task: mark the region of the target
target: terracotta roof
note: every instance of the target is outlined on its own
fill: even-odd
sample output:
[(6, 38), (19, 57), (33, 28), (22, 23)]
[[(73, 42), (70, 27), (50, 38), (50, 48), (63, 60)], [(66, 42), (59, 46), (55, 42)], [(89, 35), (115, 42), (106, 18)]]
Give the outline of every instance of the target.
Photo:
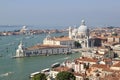
[(100, 37), (96, 36), (91, 39), (96, 39), (96, 38), (104, 40), (108, 38), (104, 37)]
[(90, 73), (90, 71), (93, 69), (90, 68), (86, 70)]
[(110, 68), (106, 65), (102, 64), (94, 64), (90, 67), (102, 68), (105, 69), (106, 68)]
[(36, 46), (32, 46), (25, 49), (29, 50), (33, 50), (42, 49), (55, 48), (68, 48), (66, 46), (56, 45), (34, 45)]
[(113, 72), (115, 71), (113, 70), (112, 70), (109, 68), (103, 68), (102, 71)]
[(117, 63), (112, 66), (113, 67), (120, 67), (120, 62)]
[(77, 58), (76, 61), (81, 61), (79, 62), (83, 61), (92, 62), (97, 62), (98, 60), (93, 58), (83, 57), (79, 58)]
[(117, 42), (107, 42), (104, 44), (110, 44), (108, 45), (113, 44), (111, 45), (120, 44)]
[(71, 39), (67, 36), (65, 37), (58, 37), (52, 38), (52, 40), (59, 41), (69, 41), (73, 39)]
[(109, 68), (103, 68), (102, 71), (110, 72), (114, 73), (115, 72), (119, 73), (120, 71), (120, 70), (113, 70)]
[(75, 61), (75, 64), (83, 64), (85, 63), (81, 62)]
[(98, 79), (101, 80), (120, 80), (118, 77), (114, 77), (108, 76), (110, 77), (107, 76), (103, 78)]
[(115, 73), (107, 75), (102, 78), (99, 79), (101, 80), (120, 80), (120, 73), (116, 72)]
[(61, 67), (53, 68), (53, 71), (59, 71), (57, 72), (65, 71), (69, 71), (70, 69), (70, 68), (63, 66), (59, 66)]
[(80, 76), (84, 77), (86, 75), (81, 73), (74, 73), (76, 72), (72, 73), (76, 76)]
[(113, 61), (111, 60), (113, 59), (108, 58), (104, 58), (103, 60), (107, 62)]
[(106, 37), (109, 38), (120, 38), (120, 36), (108, 36), (110, 37)]

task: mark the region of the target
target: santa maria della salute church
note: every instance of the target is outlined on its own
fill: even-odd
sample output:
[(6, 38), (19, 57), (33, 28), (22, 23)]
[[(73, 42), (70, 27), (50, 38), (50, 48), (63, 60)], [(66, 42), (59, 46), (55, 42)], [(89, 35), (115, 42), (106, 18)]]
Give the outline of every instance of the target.
[(80, 27), (76, 28), (69, 27), (69, 38), (79, 42), (80, 43), (82, 48), (88, 47), (92, 46), (92, 42), (89, 37), (89, 30), (87, 26), (85, 25), (85, 21), (83, 20), (82, 19)]
[(76, 28), (69, 27), (69, 32), (68, 36), (58, 37), (51, 37), (49, 33), (43, 40), (43, 44), (38, 44), (27, 48), (23, 48), (22, 43), (22, 41), (18, 47), (18, 49), (16, 51), (16, 56), (14, 57), (22, 57), (29, 56), (44, 55), (60, 54), (64, 54), (71, 53), (72, 49), (72, 48), (76, 48), (75, 42), (77, 42), (77, 44), (80, 43), (81, 47), (82, 48), (86, 48), (98, 46), (101, 46), (101, 40), (98, 38), (91, 37), (90, 34), (88, 27), (85, 25), (85, 21), (83, 20), (82, 19), (80, 27)]

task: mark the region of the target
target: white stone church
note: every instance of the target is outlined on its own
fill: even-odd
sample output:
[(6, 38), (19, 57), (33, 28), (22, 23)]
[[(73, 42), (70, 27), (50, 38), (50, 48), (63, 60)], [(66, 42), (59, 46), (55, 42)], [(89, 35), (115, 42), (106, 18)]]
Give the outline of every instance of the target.
[(87, 26), (85, 25), (85, 21), (83, 20), (82, 19), (80, 27), (76, 28), (73, 28), (69, 27), (69, 38), (79, 42), (80, 43), (82, 48), (87, 47), (89, 47), (89, 30)]

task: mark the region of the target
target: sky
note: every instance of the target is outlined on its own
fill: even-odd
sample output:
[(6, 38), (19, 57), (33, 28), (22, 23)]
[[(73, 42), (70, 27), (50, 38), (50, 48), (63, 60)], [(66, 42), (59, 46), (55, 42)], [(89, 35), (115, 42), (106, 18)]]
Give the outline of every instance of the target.
[(0, 25), (36, 25), (53, 26), (71, 26), (80, 25), (82, 19), (84, 19), (86, 21), (86, 25), (91, 26), (120, 26), (120, 0), (0, 0)]

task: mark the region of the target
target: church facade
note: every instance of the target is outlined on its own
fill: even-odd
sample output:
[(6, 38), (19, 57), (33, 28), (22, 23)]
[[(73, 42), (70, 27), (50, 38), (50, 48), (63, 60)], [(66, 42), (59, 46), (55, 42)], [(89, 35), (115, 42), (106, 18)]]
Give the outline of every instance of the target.
[(43, 40), (43, 44), (46, 45), (46, 44), (49, 45), (62, 45), (67, 46), (73, 48), (75, 48), (75, 41), (79, 42), (80, 43), (82, 48), (94, 47), (95, 45), (95, 43), (96, 39), (91, 38), (90, 34), (88, 33), (90, 33), (88, 27), (86, 25), (84, 19), (83, 21), (82, 19), (81, 24), (78, 28), (75, 28), (69, 27), (69, 34), (66, 38), (65, 36), (63, 37), (52, 37), (49, 35)]
[(85, 21), (83, 20), (82, 19), (80, 27), (76, 28), (73, 28), (69, 27), (69, 38), (79, 42), (80, 43), (82, 48), (85, 48), (86, 46), (86, 48), (90, 46), (90, 41), (89, 34), (89, 30), (87, 26), (85, 25)]

